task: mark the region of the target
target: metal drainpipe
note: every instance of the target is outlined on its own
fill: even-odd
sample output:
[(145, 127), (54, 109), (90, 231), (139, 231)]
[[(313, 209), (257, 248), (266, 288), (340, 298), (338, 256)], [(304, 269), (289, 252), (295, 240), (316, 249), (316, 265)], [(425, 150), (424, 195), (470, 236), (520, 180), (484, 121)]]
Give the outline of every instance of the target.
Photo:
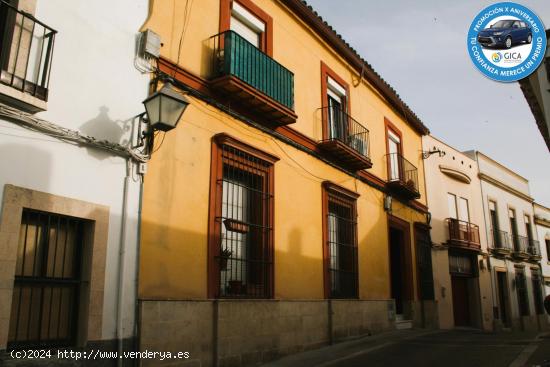
[(117, 323), (116, 328), (117, 346), (119, 358), (117, 358), (117, 366), (123, 366), (123, 358), (120, 358), (123, 352), (123, 323), (122, 316), (123, 318), (124, 282), (125, 258), (125, 252), (127, 216), (128, 188), (131, 177), (131, 161), (129, 157), (126, 161), (126, 176), (124, 180), (123, 193), (123, 197), (121, 219), (120, 246), (119, 255), (119, 268), (118, 281), (117, 304)]
[[(136, 265), (135, 288), (135, 298), (134, 321), (134, 351), (138, 352), (139, 350), (140, 327), (139, 322), (139, 298), (138, 300), (139, 292), (140, 262), (141, 229), (142, 205), (144, 179), (143, 175), (140, 175), (140, 182), (138, 207), (137, 230), (136, 259), (135, 263)], [(135, 367), (139, 365), (139, 359), (134, 363)]]

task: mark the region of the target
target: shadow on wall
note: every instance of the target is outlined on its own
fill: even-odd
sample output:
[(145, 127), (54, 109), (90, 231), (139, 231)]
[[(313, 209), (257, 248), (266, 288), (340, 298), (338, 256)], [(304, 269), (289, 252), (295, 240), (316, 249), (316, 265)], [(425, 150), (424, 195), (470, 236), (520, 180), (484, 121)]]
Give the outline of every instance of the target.
[[(83, 133), (94, 138), (99, 141), (106, 141), (128, 147), (134, 144), (138, 133), (137, 132), (140, 120), (139, 117), (133, 116), (125, 120), (114, 120), (109, 117), (109, 108), (106, 106), (100, 106), (98, 115), (81, 125), (79, 129)], [(88, 153), (98, 159), (103, 159), (108, 158), (111, 154), (106, 154), (95, 149), (88, 149)]]

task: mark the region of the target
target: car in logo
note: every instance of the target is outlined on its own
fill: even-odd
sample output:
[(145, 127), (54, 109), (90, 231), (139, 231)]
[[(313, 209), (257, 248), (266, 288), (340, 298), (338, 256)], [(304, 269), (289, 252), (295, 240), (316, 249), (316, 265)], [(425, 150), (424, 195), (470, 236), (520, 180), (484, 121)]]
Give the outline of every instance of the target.
[(503, 47), (509, 50), (512, 46), (524, 43), (530, 44), (532, 41), (532, 31), (529, 25), (525, 22), (514, 19), (501, 19), (489, 27), (482, 30), (478, 33), (477, 40), (484, 47)]

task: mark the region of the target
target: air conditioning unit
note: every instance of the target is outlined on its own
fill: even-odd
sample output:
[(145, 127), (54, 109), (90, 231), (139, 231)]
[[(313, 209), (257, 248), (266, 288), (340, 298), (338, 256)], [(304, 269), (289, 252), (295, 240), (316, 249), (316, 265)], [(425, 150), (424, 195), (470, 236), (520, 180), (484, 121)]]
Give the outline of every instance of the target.
[(367, 146), (365, 141), (354, 135), (353, 135), (351, 136), (350, 137), (350, 147), (352, 148), (364, 156), (367, 156)]

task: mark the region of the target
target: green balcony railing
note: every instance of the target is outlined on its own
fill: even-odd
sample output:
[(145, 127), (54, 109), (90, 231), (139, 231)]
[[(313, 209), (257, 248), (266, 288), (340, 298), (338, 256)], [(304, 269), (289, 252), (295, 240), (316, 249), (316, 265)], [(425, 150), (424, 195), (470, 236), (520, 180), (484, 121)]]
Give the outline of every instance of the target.
[(235, 77), (282, 105), (292, 110), (294, 109), (294, 74), (287, 69), (239, 35), (232, 31), (226, 31), (213, 37), (214, 63), (213, 61), (214, 73), (213, 78), (231, 75)]

